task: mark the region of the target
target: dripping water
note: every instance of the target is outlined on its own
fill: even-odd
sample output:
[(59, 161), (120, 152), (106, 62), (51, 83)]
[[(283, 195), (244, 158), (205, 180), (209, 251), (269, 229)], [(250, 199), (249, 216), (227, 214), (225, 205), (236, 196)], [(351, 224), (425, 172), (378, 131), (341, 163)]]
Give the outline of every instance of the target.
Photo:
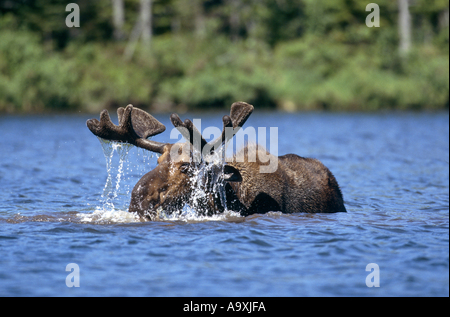
[[(106, 162), (107, 177), (101, 197), (101, 206), (97, 206), (96, 210), (91, 214), (78, 214), (82, 222), (110, 223), (127, 222), (135, 222), (140, 220), (138, 216), (127, 211), (129, 201), (128, 203), (129, 188), (126, 184), (122, 189), (122, 184), (125, 176), (124, 169), (125, 162), (127, 161), (128, 155), (133, 146), (129, 144), (111, 141), (100, 138), (98, 138), (102, 147)], [(116, 153), (117, 151), (119, 159), (118, 164), (113, 160), (115, 151)]]
[[(120, 192), (120, 187), (122, 179), (124, 174), (123, 170), (124, 164), (127, 159), (128, 154), (130, 150), (133, 146), (129, 144), (110, 141), (99, 138), (102, 147), (106, 162), (107, 176), (106, 184), (105, 184), (102, 196), (103, 209), (110, 210), (115, 210), (114, 202), (117, 198)], [(113, 160), (114, 152), (117, 152), (119, 156), (119, 163), (117, 167), (117, 171), (114, 171), (114, 167)]]
[[(106, 140), (99, 138), (105, 158), (106, 163), (107, 177), (101, 197), (101, 206), (98, 206), (93, 214), (89, 215), (83, 214), (84, 221), (135, 221), (140, 218), (136, 215), (128, 213), (128, 206), (131, 195), (131, 189), (130, 184), (124, 182), (129, 175), (133, 174), (139, 178), (152, 169), (150, 166), (155, 164), (154, 158), (159, 156), (157, 154), (137, 148), (137, 157), (139, 161), (135, 164), (129, 164), (128, 159), (129, 154), (133, 146), (129, 144)], [(158, 220), (202, 221), (215, 220), (222, 220), (232, 217), (240, 216), (239, 214), (227, 209), (225, 190), (220, 178), (222, 177), (225, 164), (225, 146), (222, 146), (209, 156), (202, 161), (191, 178), (192, 191), (189, 203), (184, 206), (179, 212), (169, 213), (163, 210), (158, 210)], [(210, 193), (219, 199), (224, 209), (224, 214), (207, 215), (205, 208), (205, 202), (207, 198), (207, 193)], [(118, 163), (115, 157), (115, 153), (118, 153)]]
[[(226, 217), (233, 216), (231, 217), (239, 216), (239, 214), (228, 209), (227, 205), (225, 188), (222, 180), (220, 179), (223, 177), (225, 162), (225, 156), (226, 146), (222, 144), (222, 146), (202, 160), (198, 169), (191, 178), (191, 182), (193, 189), (190, 199), (191, 208), (185, 206), (184, 212), (185, 212), (184, 216), (188, 216), (193, 213), (197, 216), (211, 220), (222, 220)], [(211, 193), (215, 197), (219, 199), (220, 203), (224, 210), (223, 214), (207, 215), (204, 209), (205, 207), (205, 200), (208, 199), (207, 193)]]

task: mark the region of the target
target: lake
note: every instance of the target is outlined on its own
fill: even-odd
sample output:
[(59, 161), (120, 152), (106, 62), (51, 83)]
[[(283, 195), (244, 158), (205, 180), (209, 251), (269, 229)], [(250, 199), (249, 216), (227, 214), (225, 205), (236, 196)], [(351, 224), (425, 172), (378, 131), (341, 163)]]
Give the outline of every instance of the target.
[[(278, 127), (278, 155), (290, 153), (319, 159), (333, 172), (343, 192), (347, 213), (327, 214), (281, 214), (276, 212), (246, 217), (230, 214), (213, 217), (198, 217), (189, 209), (183, 217), (155, 222), (141, 222), (127, 210), (133, 185), (148, 171), (156, 166), (156, 157), (141, 150), (124, 146), (114, 152), (108, 170), (101, 143), (86, 127), (86, 120), (96, 115), (70, 115), (0, 116), (0, 296), (303, 296), (449, 296), (449, 112), (429, 113), (397, 112), (369, 113), (288, 113), (267, 112), (256, 109), (244, 127)], [(213, 126), (222, 127), (223, 112), (182, 115), (182, 119), (202, 118), (202, 127)], [(169, 115), (156, 115), (168, 130), (152, 140), (171, 143)]]

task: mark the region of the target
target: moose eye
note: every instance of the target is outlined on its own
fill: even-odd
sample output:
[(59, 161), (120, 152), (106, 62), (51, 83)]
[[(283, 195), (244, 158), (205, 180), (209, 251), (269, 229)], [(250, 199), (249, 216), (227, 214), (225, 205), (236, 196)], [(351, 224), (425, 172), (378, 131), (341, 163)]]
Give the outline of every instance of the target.
[(180, 167), (180, 171), (183, 173), (187, 173), (187, 171), (188, 171), (190, 167), (190, 163), (182, 163), (182, 165)]

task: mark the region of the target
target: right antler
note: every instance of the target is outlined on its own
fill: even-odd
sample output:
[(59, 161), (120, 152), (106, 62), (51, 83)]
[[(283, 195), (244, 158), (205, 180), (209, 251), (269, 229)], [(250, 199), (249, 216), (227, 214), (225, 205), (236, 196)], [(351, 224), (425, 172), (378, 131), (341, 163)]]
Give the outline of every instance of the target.
[[(177, 114), (172, 114), (170, 118), (172, 123), (189, 142), (194, 145), (195, 140), (200, 140), (200, 152), (203, 151), (204, 146), (208, 144), (210, 147), (210, 152), (213, 153), (218, 146), (225, 143), (235, 135), (248, 119), (254, 109), (253, 105), (243, 102), (235, 102), (231, 107), (230, 116), (226, 115), (223, 118), (223, 128), (221, 136), (209, 144), (202, 136), (198, 130), (188, 118), (183, 123)], [(226, 133), (226, 128), (234, 128), (231, 134)]]
[[(230, 112), (230, 116), (223, 116), (223, 128), (222, 135), (214, 141), (210, 143), (212, 152), (220, 144), (224, 144), (228, 142), (240, 129), (245, 123), (254, 110), (253, 106), (245, 102), (236, 102), (232, 104)], [(233, 130), (231, 134), (226, 134), (226, 129), (231, 128), (232, 126)]]
[(161, 133), (166, 130), (165, 126), (148, 113), (138, 108), (134, 108), (132, 105), (128, 105), (125, 109), (122, 107), (118, 108), (119, 126), (115, 125), (111, 120), (107, 110), (103, 110), (100, 115), (100, 121), (96, 119), (87, 120), (87, 125), (89, 129), (94, 135), (107, 140), (130, 143), (131, 144), (144, 149), (162, 154), (164, 151), (164, 147), (168, 144), (147, 140), (147, 138)]

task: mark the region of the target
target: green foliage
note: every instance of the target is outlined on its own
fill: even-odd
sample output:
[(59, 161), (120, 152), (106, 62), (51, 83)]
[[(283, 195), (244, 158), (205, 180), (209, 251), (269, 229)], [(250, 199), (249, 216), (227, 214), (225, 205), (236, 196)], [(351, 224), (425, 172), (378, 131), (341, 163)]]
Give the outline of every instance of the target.
[(78, 81), (77, 85), (73, 87), (72, 93), (80, 106), (83, 110), (97, 111), (105, 107), (118, 105), (122, 106), (129, 103), (140, 104), (144, 104), (149, 103), (152, 91), (153, 84), (149, 69), (136, 63), (127, 63), (119, 53), (121, 50), (112, 45), (92, 44), (80, 46), (73, 45), (69, 46), (64, 54), (67, 60), (74, 61)]
[[(192, 0), (153, 0), (153, 36), (150, 48), (139, 42), (130, 61), (123, 57), (129, 40), (115, 41), (113, 34), (111, 1), (80, 0), (81, 28), (71, 28), (65, 26), (67, 0), (24, 0), (19, 2), (8, 1), (8, 6), (0, 4), (0, 112), (32, 112), (48, 110), (79, 110), (96, 112), (105, 107), (124, 106), (129, 103), (154, 111), (166, 111), (212, 107), (228, 107), (233, 101), (244, 100), (252, 103), (257, 107), (275, 107), (289, 111), (312, 110), (444, 109), (449, 105), (449, 55), (448, 0), (418, 0), (410, 9), (413, 19), (413, 49), (406, 57), (398, 53), (397, 1), (380, 0), (381, 28), (369, 28), (365, 25), (367, 0)], [(139, 0), (125, 0), (125, 22), (123, 33), (129, 36), (139, 15)]]
[[(260, 93), (270, 85), (270, 77), (268, 73), (269, 56), (266, 46), (260, 43), (249, 41), (241, 42), (231, 45), (226, 37), (216, 37), (206, 41), (187, 41), (183, 38), (178, 39), (182, 47), (172, 48), (180, 52), (178, 58), (171, 63), (172, 67), (178, 64), (178, 71), (170, 70), (176, 75), (162, 82), (160, 88), (160, 94), (169, 100), (179, 103), (184, 103), (190, 107), (215, 105), (216, 106), (225, 107), (237, 100), (246, 100), (250, 102), (260, 101)], [(165, 49), (155, 56), (164, 56), (166, 46), (161, 47)], [(155, 40), (155, 50), (159, 49), (159, 42)], [(166, 41), (172, 42), (171, 38)]]
[(449, 62), (447, 56), (441, 54), (435, 49), (419, 49), (413, 52), (405, 61), (397, 55), (393, 56), (384, 56), (377, 51), (367, 52), (363, 47), (356, 48), (340, 43), (326, 42), (316, 36), (305, 39), (299, 40), (279, 46), (275, 56), (280, 69), (279, 78), (274, 89), (274, 94), (290, 107), (296, 109), (368, 110), (391, 109), (437, 109), (448, 106), (448, 95), (449, 79), (448, 72)]
[(24, 111), (37, 111), (43, 109), (68, 109), (77, 107), (70, 95), (71, 89), (76, 83), (76, 76), (74, 76), (74, 63), (63, 59), (60, 55), (51, 51), (47, 51), (40, 45), (36, 35), (28, 32), (22, 32), (2, 31), (2, 39), (0, 43), (0, 110), (7, 111), (17, 110)]

